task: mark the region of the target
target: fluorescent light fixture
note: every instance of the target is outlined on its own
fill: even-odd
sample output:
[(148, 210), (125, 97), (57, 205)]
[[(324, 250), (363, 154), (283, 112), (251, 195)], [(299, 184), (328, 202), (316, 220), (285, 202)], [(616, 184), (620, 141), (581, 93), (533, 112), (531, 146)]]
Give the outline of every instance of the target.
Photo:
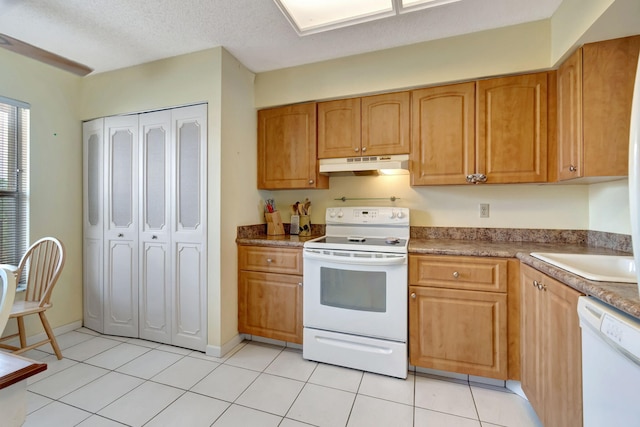
[(401, 4), (399, 9), (399, 13), (406, 13), (424, 9), (429, 8), (460, 1), (461, 0), (400, 0)]
[(461, 0), (273, 0), (300, 36), (331, 30), (379, 19), (399, 14), (459, 1)]

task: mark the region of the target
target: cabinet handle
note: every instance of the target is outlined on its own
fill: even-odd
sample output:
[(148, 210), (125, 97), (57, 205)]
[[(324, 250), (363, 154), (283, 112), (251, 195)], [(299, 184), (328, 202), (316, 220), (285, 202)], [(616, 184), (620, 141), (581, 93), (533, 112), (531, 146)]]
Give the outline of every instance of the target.
[(534, 286), (538, 288), (538, 290), (541, 290), (546, 291), (547, 289), (546, 285), (545, 285), (541, 282), (536, 281), (538, 280), (534, 280), (533, 283)]
[(272, 263), (272, 259), (271, 258), (267, 258), (266, 262), (267, 260), (267, 263)]
[(312, 179), (311, 179), (307, 182), (311, 185), (314, 184), (314, 180)]
[(569, 167), (569, 171), (572, 172), (578, 171), (577, 170), (577, 168), (575, 166), (571, 165)]
[(414, 292), (415, 293), (411, 293), (411, 295), (410, 295), (412, 299), (416, 299), (416, 293)]
[(124, 236), (123, 233), (119, 233), (118, 236), (120, 238), (122, 238)]
[(359, 151), (359, 147), (354, 147), (354, 151), (357, 152)]
[(363, 147), (362, 150), (362, 152), (366, 152), (367, 148), (365, 147)]
[(453, 274), (453, 277), (457, 279), (458, 277), (459, 279), (459, 272), (455, 271)]

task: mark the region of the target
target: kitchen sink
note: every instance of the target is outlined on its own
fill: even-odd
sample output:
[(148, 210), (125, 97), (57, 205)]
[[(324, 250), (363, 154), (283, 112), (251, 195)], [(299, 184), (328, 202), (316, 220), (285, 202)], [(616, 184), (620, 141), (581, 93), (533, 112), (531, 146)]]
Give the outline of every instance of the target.
[(637, 283), (636, 268), (635, 262), (632, 256), (599, 255), (591, 254), (559, 253), (531, 253), (532, 256), (553, 265), (590, 280), (597, 281)]

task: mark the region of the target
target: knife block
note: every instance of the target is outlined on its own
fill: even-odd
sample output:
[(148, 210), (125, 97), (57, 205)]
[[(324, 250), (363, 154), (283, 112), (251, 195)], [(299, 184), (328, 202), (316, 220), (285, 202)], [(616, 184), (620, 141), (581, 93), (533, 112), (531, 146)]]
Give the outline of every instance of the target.
[(265, 212), (265, 218), (267, 222), (267, 235), (281, 235), (285, 234), (283, 224), (279, 213), (280, 212), (276, 211), (272, 213)]

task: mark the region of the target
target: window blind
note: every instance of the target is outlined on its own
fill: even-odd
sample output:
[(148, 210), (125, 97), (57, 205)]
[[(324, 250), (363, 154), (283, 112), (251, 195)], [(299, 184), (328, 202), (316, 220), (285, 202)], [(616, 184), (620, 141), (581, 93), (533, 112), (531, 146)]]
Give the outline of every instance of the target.
[(22, 256), (26, 251), (28, 243), (29, 169), (28, 161), (30, 118), (30, 112), (29, 105), (22, 102), (0, 97), (0, 263), (18, 265)]

